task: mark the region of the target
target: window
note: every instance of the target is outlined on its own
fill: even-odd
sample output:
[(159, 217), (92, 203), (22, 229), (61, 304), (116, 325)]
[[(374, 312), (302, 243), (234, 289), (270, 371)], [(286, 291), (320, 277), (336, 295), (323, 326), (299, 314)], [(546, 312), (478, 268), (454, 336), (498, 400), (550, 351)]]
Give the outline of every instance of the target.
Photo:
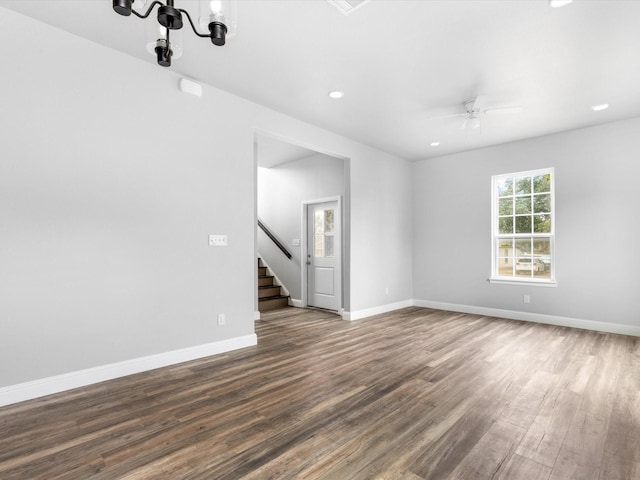
[(314, 218), (314, 257), (335, 257), (334, 248), (334, 238), (335, 234), (334, 227), (334, 209), (325, 209), (323, 210), (316, 210)]
[(554, 169), (545, 169), (494, 176), (492, 182), (492, 281), (518, 282), (555, 284), (554, 236), (555, 224), (554, 199)]

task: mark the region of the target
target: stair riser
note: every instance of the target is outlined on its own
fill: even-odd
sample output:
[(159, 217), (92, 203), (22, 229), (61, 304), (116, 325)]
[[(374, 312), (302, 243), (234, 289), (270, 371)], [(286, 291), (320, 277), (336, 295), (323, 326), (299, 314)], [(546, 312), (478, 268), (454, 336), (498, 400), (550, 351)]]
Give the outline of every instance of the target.
[(280, 298), (267, 300), (260, 300), (258, 308), (260, 312), (264, 311), (288, 307), (288, 298), (284, 298)]
[(258, 291), (258, 299), (263, 298), (275, 296), (281, 294), (281, 291), (279, 286), (274, 286), (272, 287), (260, 288)]
[(263, 276), (267, 275), (267, 268), (265, 267), (258, 267), (258, 274), (259, 276)]
[(263, 277), (258, 279), (258, 286), (269, 286), (273, 285), (273, 277), (269, 276), (267, 277)]

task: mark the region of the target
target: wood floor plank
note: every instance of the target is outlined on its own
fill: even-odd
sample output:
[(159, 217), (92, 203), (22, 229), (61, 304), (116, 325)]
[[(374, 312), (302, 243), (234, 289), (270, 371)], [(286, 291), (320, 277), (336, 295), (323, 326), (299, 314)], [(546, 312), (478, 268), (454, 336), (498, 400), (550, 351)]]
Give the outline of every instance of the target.
[(497, 480), (528, 479), (526, 480), (548, 480), (551, 474), (551, 468), (528, 459), (519, 455), (515, 454), (512, 455), (502, 471), (494, 477)]
[[(606, 439), (601, 471), (600, 480), (623, 480), (640, 478), (640, 368), (640, 357), (636, 357), (635, 362), (625, 362), (622, 366), (614, 396), (613, 406)], [(631, 344), (628, 351), (635, 350)]]
[(263, 313), (256, 326), (259, 345), (0, 408), (0, 479), (5, 480), (110, 480), (114, 479), (247, 480), (287, 479), (324, 480), (418, 480), (470, 479), (549, 480), (554, 479), (640, 480), (640, 338), (616, 335), (482, 316), (411, 307), (349, 323), (328, 312), (290, 308)]
[(502, 475), (509, 461), (513, 456), (514, 451), (519, 441), (525, 433), (525, 428), (500, 420), (493, 423), (487, 431), (470, 451), (456, 467), (452, 473), (451, 478), (462, 480), (473, 478), (479, 480), (491, 480)]
[(534, 462), (550, 467), (554, 465), (572, 420), (576, 413), (580, 400), (580, 395), (567, 389), (556, 389), (548, 394), (538, 413), (518, 447), (516, 453)]
[(591, 345), (588, 355), (597, 354), (597, 361), (589, 376), (576, 413), (571, 422), (549, 479), (555, 480), (580, 479), (580, 480), (599, 479), (601, 475), (602, 461), (606, 446), (606, 440), (613, 407), (613, 397), (623, 365), (620, 361), (622, 353), (623, 344), (617, 336), (599, 334), (593, 343), (586, 343), (585, 347)]

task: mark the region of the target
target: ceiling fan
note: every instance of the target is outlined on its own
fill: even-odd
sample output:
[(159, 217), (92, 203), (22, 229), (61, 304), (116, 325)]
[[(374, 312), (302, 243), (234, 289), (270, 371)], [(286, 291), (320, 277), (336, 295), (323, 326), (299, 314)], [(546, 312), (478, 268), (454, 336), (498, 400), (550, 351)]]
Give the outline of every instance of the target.
[(464, 113), (460, 113), (440, 116), (430, 117), (430, 119), (436, 119), (464, 117), (460, 129), (479, 129), (481, 126), (481, 117), (487, 114), (502, 113), (516, 113), (522, 110), (522, 106), (511, 105), (497, 106), (486, 108), (488, 97), (485, 93), (477, 96), (474, 100), (468, 100), (463, 103)]

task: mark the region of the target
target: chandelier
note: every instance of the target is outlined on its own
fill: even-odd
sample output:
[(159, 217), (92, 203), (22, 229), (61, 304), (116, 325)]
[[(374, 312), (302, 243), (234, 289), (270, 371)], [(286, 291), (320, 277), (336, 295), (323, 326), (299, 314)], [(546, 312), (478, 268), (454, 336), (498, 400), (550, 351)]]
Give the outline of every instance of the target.
[[(151, 50), (156, 56), (158, 64), (165, 67), (171, 66), (171, 60), (176, 52), (181, 53), (181, 49), (175, 47), (170, 38), (171, 32), (180, 30), (183, 26), (183, 14), (186, 18), (195, 35), (204, 38), (209, 38), (214, 45), (221, 46), (225, 45), (227, 39), (235, 33), (236, 19), (236, 3), (231, 0), (200, 0), (197, 24), (202, 27), (208, 27), (209, 33), (200, 33), (191, 15), (185, 10), (174, 5), (175, 0), (168, 0), (164, 3), (158, 0), (152, 1), (144, 12), (143, 10), (149, 0), (113, 0), (113, 8), (115, 12), (123, 16), (129, 16), (133, 14), (140, 18), (145, 19), (150, 16), (155, 7), (158, 6), (157, 14), (158, 28)], [(143, 11), (138, 11), (134, 8), (134, 4)]]

